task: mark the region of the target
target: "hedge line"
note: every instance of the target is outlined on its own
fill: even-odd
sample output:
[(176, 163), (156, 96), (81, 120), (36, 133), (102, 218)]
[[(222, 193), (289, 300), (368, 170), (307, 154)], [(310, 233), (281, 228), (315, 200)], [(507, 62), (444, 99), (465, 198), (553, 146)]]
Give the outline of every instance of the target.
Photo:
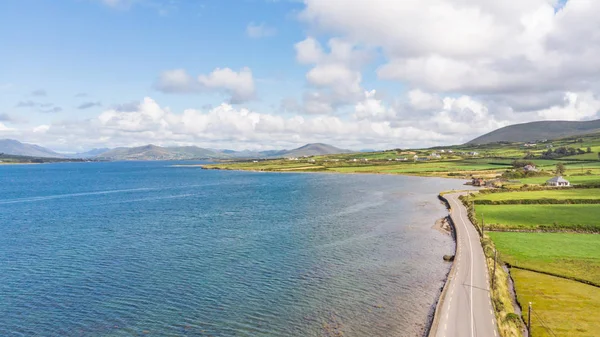
[(531, 204), (600, 204), (600, 199), (564, 199), (544, 198), (539, 199), (522, 199), (500, 200), (474, 200), (474, 203), (478, 205), (508, 205)]
[(600, 183), (590, 183), (584, 184), (572, 185), (568, 187), (561, 187), (561, 188), (545, 186), (530, 185), (522, 187), (518, 189), (507, 189), (503, 188), (495, 189), (482, 189), (478, 191), (480, 195), (481, 194), (505, 193), (509, 191), (512, 192), (538, 191), (550, 190), (571, 189), (585, 189), (600, 188)]
[(600, 227), (593, 225), (569, 224), (571, 225), (554, 224), (544, 225), (526, 226), (522, 226), (495, 224), (489, 224), (485, 223), (485, 230), (501, 232), (528, 232), (551, 233), (561, 232), (572, 233), (579, 233), (583, 234), (600, 233)]

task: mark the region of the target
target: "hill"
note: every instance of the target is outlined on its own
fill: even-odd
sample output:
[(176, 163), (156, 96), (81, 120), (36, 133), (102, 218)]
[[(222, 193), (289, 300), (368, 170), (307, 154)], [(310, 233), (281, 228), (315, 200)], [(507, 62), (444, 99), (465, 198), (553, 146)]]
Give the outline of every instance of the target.
[(0, 142), (0, 153), (12, 155), (25, 156), (33, 157), (54, 158), (64, 158), (65, 156), (46, 148), (37, 145), (31, 144), (22, 143), (16, 140), (8, 139), (2, 139)]
[(501, 128), (476, 138), (465, 144), (470, 145), (485, 144), (499, 142), (532, 142), (547, 139), (555, 139), (588, 134), (596, 132), (600, 132), (600, 119), (589, 121), (542, 121), (519, 124), (512, 125)]
[(130, 148), (122, 147), (113, 149), (96, 156), (97, 159), (108, 160), (177, 160), (200, 159), (213, 159), (222, 158), (225, 156), (214, 151), (193, 146), (169, 147), (163, 147), (152, 145), (148, 145), (144, 146)]
[(331, 145), (320, 143), (313, 143), (311, 144), (307, 144), (299, 148), (287, 151), (278, 151), (274, 153), (271, 153), (270, 157), (298, 157), (307, 156), (322, 155), (337, 154), (350, 153), (353, 151), (338, 148)]

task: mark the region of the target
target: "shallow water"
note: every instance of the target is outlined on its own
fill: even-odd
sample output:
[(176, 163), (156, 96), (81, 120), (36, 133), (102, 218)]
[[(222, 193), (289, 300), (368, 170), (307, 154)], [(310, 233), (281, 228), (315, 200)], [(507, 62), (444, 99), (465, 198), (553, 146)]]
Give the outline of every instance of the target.
[(176, 335), (203, 336), (336, 336), (337, 331), (346, 336), (420, 336), (450, 265), (444, 263), (441, 256), (454, 250), (451, 238), (432, 229), (433, 222), (447, 213), (435, 197), (438, 191), (462, 187), (459, 180), (376, 175), (286, 174), (201, 170), (196, 168), (174, 167), (164, 162), (134, 162), (126, 163), (70, 163), (0, 167), (0, 336), (153, 336)]

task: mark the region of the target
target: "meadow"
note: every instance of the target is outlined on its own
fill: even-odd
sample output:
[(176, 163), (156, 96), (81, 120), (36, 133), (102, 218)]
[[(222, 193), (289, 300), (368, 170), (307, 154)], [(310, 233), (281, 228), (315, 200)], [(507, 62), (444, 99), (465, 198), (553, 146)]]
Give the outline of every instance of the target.
[(513, 266), (530, 269), (565, 277), (586, 281), (600, 286), (600, 235), (594, 234), (559, 233), (529, 233), (507, 232), (488, 232), (501, 256), (502, 260)]
[(520, 191), (497, 193), (492, 193), (478, 194), (474, 196), (473, 200), (490, 200), (494, 201), (517, 200), (528, 200), (551, 199), (565, 200), (568, 199), (600, 199), (600, 189), (593, 189), (557, 189), (537, 191)]
[(527, 306), (530, 301), (533, 309), (532, 320), (532, 336), (539, 337), (568, 336), (581, 337), (590, 337), (597, 336), (600, 329), (600, 320), (597, 315), (600, 311), (600, 288), (578, 282), (539, 273), (516, 269), (512, 268), (510, 273), (514, 281), (518, 300), (523, 307), (523, 318), (527, 323)]
[(600, 204), (570, 204), (548, 205), (527, 204), (525, 205), (477, 205), (476, 203), (475, 207), (478, 220), (480, 221), (483, 216), (486, 229), (490, 228), (500, 230), (506, 229), (527, 230), (540, 230), (547, 231), (566, 230), (596, 232), (600, 232)]

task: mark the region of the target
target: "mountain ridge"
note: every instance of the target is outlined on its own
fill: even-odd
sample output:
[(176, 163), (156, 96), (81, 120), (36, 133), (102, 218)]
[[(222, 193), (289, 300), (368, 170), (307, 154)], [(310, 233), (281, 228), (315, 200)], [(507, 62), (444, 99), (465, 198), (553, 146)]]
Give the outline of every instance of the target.
[(495, 130), (480, 136), (464, 144), (466, 145), (479, 145), (500, 142), (531, 142), (569, 137), (593, 133), (600, 132), (600, 119), (587, 121), (539, 121), (509, 125)]
[(23, 156), (35, 157), (56, 158), (65, 158), (65, 156), (50, 149), (33, 144), (25, 143), (12, 139), (0, 139), (0, 153)]

